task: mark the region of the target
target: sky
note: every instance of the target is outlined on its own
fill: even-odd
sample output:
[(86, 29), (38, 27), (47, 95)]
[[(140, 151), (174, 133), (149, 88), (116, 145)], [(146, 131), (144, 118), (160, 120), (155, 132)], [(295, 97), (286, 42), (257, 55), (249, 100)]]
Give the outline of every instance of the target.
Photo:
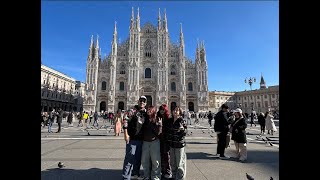
[(273, 1), (148, 1), (42, 1), (41, 10), (41, 59), (43, 64), (61, 72), (79, 81), (85, 82), (86, 65), (91, 35), (99, 36), (99, 44), (103, 56), (110, 53), (114, 27), (114, 22), (117, 21), (118, 41), (123, 41), (128, 38), (131, 13), (131, 7), (135, 8), (135, 18), (139, 6), (141, 27), (147, 22), (151, 22), (156, 28), (159, 7), (163, 18), (165, 8), (167, 17), (169, 34), (171, 41), (177, 43), (179, 39), (180, 23), (182, 23), (184, 36), (186, 56), (195, 61), (197, 40), (203, 40), (205, 44), (208, 67), (208, 91), (239, 91), (250, 90), (250, 85), (244, 82), (246, 78), (254, 77), (258, 80), (252, 84), (252, 89), (259, 89), (259, 84), (262, 73), (267, 86), (279, 85), (279, 1)]

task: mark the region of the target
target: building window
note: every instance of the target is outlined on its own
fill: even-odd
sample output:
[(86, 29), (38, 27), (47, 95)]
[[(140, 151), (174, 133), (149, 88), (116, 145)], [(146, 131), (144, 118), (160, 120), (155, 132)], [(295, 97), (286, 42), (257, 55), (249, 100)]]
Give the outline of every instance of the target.
[(260, 107), (260, 102), (257, 102), (257, 105), (259, 109)]
[(176, 69), (175, 65), (172, 65), (170, 69), (170, 74), (172, 75), (176, 75)]
[(257, 96), (257, 99), (260, 99), (260, 96)]
[(193, 91), (193, 86), (191, 82), (189, 82), (188, 85), (188, 91)]
[(149, 40), (147, 40), (144, 45), (145, 51), (145, 57), (151, 57), (152, 55), (151, 51), (152, 49), (152, 42)]
[(245, 103), (245, 108), (247, 108), (247, 103)]
[(125, 65), (123, 63), (120, 67), (120, 74), (125, 74)]
[(124, 91), (124, 82), (120, 82), (120, 86), (119, 90), (122, 91)]
[(102, 83), (102, 89), (100, 90), (106, 90), (106, 82), (104, 80)]
[(244, 100), (246, 100), (246, 97), (244, 97)]
[(268, 107), (268, 101), (265, 101), (265, 107)]
[(272, 94), (272, 98), (275, 98), (275, 94)]
[(171, 82), (171, 91), (176, 92), (176, 86), (175, 82)]
[(151, 78), (151, 69), (150, 68), (146, 68), (145, 71), (145, 78)]
[(217, 107), (219, 108), (220, 107), (218, 102)]
[(253, 98), (252, 95), (251, 97), (250, 95), (252, 101)]
[(223, 98), (221, 95), (220, 99), (222, 100)]
[(267, 95), (264, 95), (264, 98), (267, 98)]
[(241, 100), (240, 96), (239, 99), (240, 100)]

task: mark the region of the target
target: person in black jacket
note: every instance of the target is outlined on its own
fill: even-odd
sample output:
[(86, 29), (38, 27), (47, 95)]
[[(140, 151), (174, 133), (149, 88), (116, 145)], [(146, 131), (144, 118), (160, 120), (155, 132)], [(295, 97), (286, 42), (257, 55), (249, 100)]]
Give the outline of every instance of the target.
[(124, 138), (126, 142), (126, 152), (123, 167), (122, 175), (124, 180), (129, 180), (133, 177), (137, 179), (140, 175), (141, 158), (142, 150), (143, 136), (143, 132), (142, 128), (145, 121), (148, 121), (149, 117), (145, 108), (147, 104), (147, 99), (145, 96), (141, 96), (138, 102), (138, 106), (135, 106), (136, 110), (132, 116), (127, 119), (125, 119), (123, 124), (124, 134)]
[(220, 159), (228, 159), (230, 158), (223, 153), (225, 153), (226, 141), (227, 135), (229, 131), (229, 124), (227, 114), (229, 110), (229, 107), (225, 104), (224, 104), (221, 106), (221, 110), (216, 114), (214, 118), (215, 120), (214, 125), (214, 129), (217, 134), (218, 141), (217, 150), (217, 154), (221, 155), (220, 156)]
[(231, 139), (235, 141), (234, 142), (236, 149), (236, 154), (240, 161), (243, 162), (247, 160), (247, 142), (246, 133), (245, 129), (247, 128), (247, 124), (242, 114), (242, 110), (239, 108), (237, 108), (234, 112), (235, 116), (235, 120), (231, 125), (232, 131), (232, 135)]
[(58, 130), (56, 133), (60, 133), (61, 131), (62, 117), (63, 119), (64, 111), (61, 109), (63, 108), (59, 108), (57, 115)]
[(180, 107), (176, 107), (172, 112), (173, 117), (169, 119), (168, 128), (168, 141), (170, 148), (170, 162), (172, 173), (172, 178), (178, 180), (184, 180), (186, 177), (186, 169), (187, 159), (185, 149), (186, 144), (185, 139), (185, 138), (187, 131), (187, 126), (185, 120), (183, 120), (181, 114), (182, 116), (183, 111)]
[(266, 122), (264, 113), (260, 112), (259, 116), (258, 117), (258, 121), (260, 125), (261, 130), (261, 134), (265, 134), (265, 124)]

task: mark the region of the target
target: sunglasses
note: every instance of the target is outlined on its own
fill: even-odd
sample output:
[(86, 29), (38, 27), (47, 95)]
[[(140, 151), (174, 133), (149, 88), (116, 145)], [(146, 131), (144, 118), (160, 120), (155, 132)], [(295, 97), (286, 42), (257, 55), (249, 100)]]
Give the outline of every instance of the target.
[(140, 99), (139, 102), (146, 102), (146, 100), (144, 99)]

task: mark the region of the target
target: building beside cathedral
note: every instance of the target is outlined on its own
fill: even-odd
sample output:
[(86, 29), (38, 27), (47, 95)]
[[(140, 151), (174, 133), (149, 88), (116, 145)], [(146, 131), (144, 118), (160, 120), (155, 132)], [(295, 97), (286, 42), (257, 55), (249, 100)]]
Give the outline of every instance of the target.
[(203, 42), (197, 44), (195, 59), (194, 64), (191, 58), (185, 56), (185, 48), (184, 37), (182, 29), (182, 24), (180, 24), (180, 41), (177, 45), (169, 39), (168, 21), (165, 10), (163, 20), (159, 11), (157, 27), (148, 22), (140, 27), (139, 7), (135, 19), (133, 7), (130, 21), (129, 36), (124, 42), (118, 44), (117, 27), (115, 22), (111, 51), (109, 55), (102, 58), (98, 36), (94, 43), (93, 36), (91, 39), (87, 61), (84, 106), (83, 104), (84, 111), (102, 111), (114, 112), (118, 109), (128, 109), (136, 105), (140, 96), (142, 95), (146, 96), (148, 105), (153, 105), (158, 107), (163, 103), (168, 104), (170, 108), (180, 106), (183, 110), (196, 111), (208, 111), (209, 101), (207, 74), (207, 66), (205, 46)]
[(244, 113), (251, 113), (253, 110), (257, 112), (264, 112), (264, 113), (270, 109), (271, 111), (275, 111), (279, 114), (279, 85), (267, 87), (266, 82), (261, 74), (260, 84), (260, 88), (255, 90), (235, 92), (213, 91), (209, 92), (209, 109), (213, 112), (218, 112), (222, 104), (227, 104), (232, 110), (240, 106)]

